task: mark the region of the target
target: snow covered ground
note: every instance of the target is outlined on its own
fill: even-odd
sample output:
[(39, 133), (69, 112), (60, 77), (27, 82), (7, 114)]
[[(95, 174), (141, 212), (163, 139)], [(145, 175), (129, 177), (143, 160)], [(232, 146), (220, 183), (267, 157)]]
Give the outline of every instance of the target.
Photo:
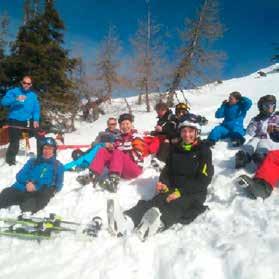
[[(122, 278), (137, 279), (148, 278), (168, 279), (172, 278), (203, 279), (279, 279), (278, 263), (279, 253), (279, 209), (278, 204), (279, 194), (276, 190), (267, 201), (259, 200), (255, 201), (246, 199), (236, 187), (230, 184), (231, 179), (245, 172), (234, 170), (234, 155), (237, 149), (228, 149), (228, 142), (218, 142), (213, 151), (213, 157), (215, 169), (215, 175), (209, 189), (207, 204), (211, 209), (199, 217), (190, 225), (184, 226), (178, 225), (142, 243), (133, 235), (126, 238), (113, 238), (105, 229), (101, 231), (99, 237), (91, 240), (80, 235), (61, 233), (52, 240), (39, 242), (0, 237), (0, 278), (24, 279), (29, 278), (57, 278), (108, 279)], [(273, 73), (265, 77), (258, 78), (258, 74), (252, 74), (246, 77), (224, 81), (223, 84), (211, 84), (196, 90), (184, 92), (191, 104), (192, 112), (206, 116), (209, 120), (208, 126), (203, 129), (202, 136), (206, 137), (211, 128), (220, 122), (214, 118), (215, 111), (222, 101), (227, 98), (229, 93), (236, 90), (253, 99), (253, 106), (246, 119), (246, 124), (257, 112), (257, 101), (260, 96), (273, 93), (279, 100), (279, 73)], [(85, 187), (79, 192), (71, 191), (80, 185), (75, 180), (77, 173), (66, 172), (63, 189), (39, 215), (45, 216), (54, 211), (65, 219), (87, 223), (94, 215), (102, 216), (106, 228), (106, 200), (112, 194), (94, 189), (90, 186)], [(150, 199), (154, 193), (154, 186), (159, 174), (149, 167), (146, 161), (146, 169), (138, 179), (130, 181), (121, 181), (120, 191), (116, 194), (122, 207), (126, 209), (134, 205), (141, 198)], [(99, 131), (105, 129), (107, 116), (118, 116), (127, 109), (123, 100), (115, 99), (107, 114), (92, 124), (78, 123), (76, 132), (66, 135), (66, 144), (88, 144), (93, 140)], [(135, 116), (135, 127), (140, 131), (151, 130), (156, 123), (155, 112), (146, 113), (143, 107), (135, 106), (136, 98), (132, 97), (127, 100), (132, 106)], [(12, 184), (16, 174), (27, 158), (23, 155), (17, 157), (18, 164), (12, 168), (5, 165), (2, 157), (0, 161), (1, 189)], [(0, 216), (15, 216), (19, 214), (18, 206), (7, 210), (0, 210)], [(63, 162), (69, 162), (71, 150), (59, 151), (58, 158)], [(278, 64), (262, 71), (272, 71)], [(182, 95), (179, 100), (183, 101)]]

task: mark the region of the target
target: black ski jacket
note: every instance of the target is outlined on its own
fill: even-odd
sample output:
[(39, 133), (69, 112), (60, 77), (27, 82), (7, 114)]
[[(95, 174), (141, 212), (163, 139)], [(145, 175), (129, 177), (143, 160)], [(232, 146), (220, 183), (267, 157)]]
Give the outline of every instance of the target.
[(181, 196), (185, 196), (189, 194), (197, 194), (201, 193), (203, 195), (207, 193), (207, 188), (210, 183), (214, 173), (214, 168), (212, 162), (212, 154), (210, 148), (204, 142), (200, 141), (195, 145), (191, 147), (190, 151), (186, 151), (182, 146), (182, 142), (181, 141), (175, 145), (171, 145), (170, 150), (169, 156), (167, 160), (166, 165), (162, 171), (159, 179), (162, 183), (166, 184), (171, 192), (175, 191), (179, 192)]
[(169, 139), (175, 138), (177, 136), (176, 125), (176, 120), (175, 116), (172, 112), (170, 109), (169, 111), (165, 113), (165, 115), (159, 118), (156, 124), (162, 127), (162, 132), (159, 132), (153, 131), (151, 134), (155, 136), (160, 135), (164, 135)]

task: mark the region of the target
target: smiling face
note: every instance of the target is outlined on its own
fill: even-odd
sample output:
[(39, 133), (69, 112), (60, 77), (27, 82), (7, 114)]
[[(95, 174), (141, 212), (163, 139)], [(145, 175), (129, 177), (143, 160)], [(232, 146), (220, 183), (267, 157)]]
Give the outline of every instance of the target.
[(121, 132), (125, 134), (131, 132), (131, 131), (133, 127), (133, 125), (131, 121), (127, 120), (123, 120), (120, 124), (120, 128)]
[(44, 159), (49, 159), (53, 157), (55, 153), (54, 148), (54, 147), (49, 145), (45, 145), (43, 148), (42, 155)]
[(183, 127), (181, 130), (180, 135), (184, 143), (188, 144), (192, 144), (192, 143), (196, 142), (198, 136), (198, 132), (197, 132), (196, 128), (190, 127)]

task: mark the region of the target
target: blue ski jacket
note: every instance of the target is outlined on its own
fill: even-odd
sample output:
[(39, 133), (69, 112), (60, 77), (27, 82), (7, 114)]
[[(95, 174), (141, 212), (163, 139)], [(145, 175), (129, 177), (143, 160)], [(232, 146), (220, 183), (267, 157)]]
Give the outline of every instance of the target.
[[(1, 101), (1, 105), (8, 107), (9, 110), (8, 115), (8, 119), (12, 119), (20, 121), (25, 121), (30, 120), (39, 121), (40, 117), (40, 107), (38, 99), (36, 93), (30, 90), (26, 91), (24, 90), (20, 87), (16, 87), (8, 91)], [(17, 100), (18, 95), (26, 95), (26, 100), (22, 101)]]
[(228, 103), (222, 104), (220, 108), (216, 111), (215, 116), (217, 118), (224, 118), (222, 125), (226, 127), (227, 129), (232, 130), (238, 128), (236, 127), (243, 128), (243, 121), (245, 117), (247, 112), (250, 108), (252, 106), (252, 102), (249, 98), (245, 97), (242, 97), (239, 102), (233, 105), (229, 105)]
[(58, 161), (55, 157), (48, 159), (41, 158), (37, 159), (33, 158), (28, 161), (21, 170), (17, 173), (16, 178), (16, 182), (11, 186), (18, 190), (24, 192), (26, 191), (26, 184), (29, 182), (33, 182), (37, 191), (45, 187), (55, 187), (57, 192), (62, 189), (64, 177), (64, 173), (63, 164)]

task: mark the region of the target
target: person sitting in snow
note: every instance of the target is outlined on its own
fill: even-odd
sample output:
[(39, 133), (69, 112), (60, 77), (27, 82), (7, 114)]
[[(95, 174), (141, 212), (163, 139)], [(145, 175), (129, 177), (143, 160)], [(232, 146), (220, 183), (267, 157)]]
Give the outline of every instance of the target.
[(10, 187), (4, 189), (0, 194), (0, 208), (6, 208), (15, 205), (19, 205), (22, 212), (30, 212), (34, 213), (44, 208), (55, 194), (60, 191), (63, 185), (64, 173), (63, 166), (56, 158), (56, 143), (54, 139), (47, 136), (41, 146), (42, 149), (38, 157), (30, 159), (18, 173), (16, 176), (16, 182)]
[(154, 150), (154, 155), (151, 161), (151, 165), (156, 169), (160, 170), (165, 163), (167, 158), (171, 142), (171, 141), (177, 137), (176, 120), (175, 116), (167, 104), (162, 102), (158, 102), (155, 106), (156, 111), (158, 120), (154, 130), (149, 134), (156, 139), (155, 144), (157, 150)]
[(109, 175), (101, 184), (102, 187), (112, 192), (116, 192), (117, 190), (120, 177), (127, 179), (131, 179), (139, 176), (142, 172), (144, 157), (147, 147), (141, 136), (133, 128), (134, 117), (128, 113), (120, 114), (118, 121), (121, 133), (119, 137), (117, 137), (114, 143), (106, 143), (104, 147), (99, 150), (95, 158), (90, 165), (91, 175), (91, 179), (94, 186), (99, 182), (100, 177), (103, 173), (105, 165), (108, 167)]
[(175, 114), (177, 122), (177, 127), (179, 124), (180, 123), (186, 121), (186, 120), (195, 123), (199, 123), (201, 126), (206, 125), (207, 125), (208, 121), (205, 117), (199, 115), (195, 115), (195, 114), (189, 112), (190, 108), (189, 104), (187, 103), (178, 103), (175, 107)]
[[(237, 180), (238, 184), (246, 187), (244, 188), (250, 198), (255, 199), (259, 197), (264, 199), (268, 198), (271, 194), (274, 188), (279, 186), (279, 150), (269, 151), (268, 153), (263, 161), (258, 168), (256, 172), (254, 177), (252, 178), (246, 175), (241, 175)], [(274, 135), (279, 143), (279, 128), (276, 133), (274, 131)]]
[(159, 180), (156, 186), (157, 194), (153, 199), (147, 201), (141, 200), (132, 208), (122, 213), (116, 200), (108, 200), (108, 222), (110, 230), (117, 235), (125, 233), (126, 229), (134, 227), (142, 239), (146, 238), (162, 229), (166, 229), (179, 222), (184, 223), (189, 223), (193, 220), (207, 208), (204, 205), (207, 194), (207, 188), (210, 183), (213, 176), (214, 170), (212, 163), (212, 155), (209, 146), (199, 139), (200, 129), (200, 125), (196, 123), (192, 123), (188, 121), (183, 121), (179, 126), (181, 138), (179, 142), (171, 147), (168, 159), (166, 165), (161, 173)]
[(268, 151), (273, 150), (279, 149), (279, 143), (272, 140), (269, 132), (272, 134), (274, 127), (279, 126), (279, 112), (275, 112), (276, 106), (276, 97), (272, 95), (265, 95), (259, 99), (258, 104), (259, 114), (251, 120), (247, 128), (247, 134), (253, 137), (248, 143), (243, 146), (242, 150), (236, 153), (235, 161), (235, 165), (236, 169), (243, 167), (253, 160), (257, 164), (261, 163)]
[[(95, 157), (99, 149), (104, 146), (104, 143), (113, 143), (118, 136), (120, 135), (120, 131), (117, 127), (117, 122), (116, 118), (112, 117), (110, 117), (107, 121), (107, 128), (103, 131), (98, 134), (96, 138), (93, 142), (91, 148), (84, 152), (82, 150), (78, 149), (74, 150), (72, 154), (73, 161), (70, 162), (64, 165), (64, 169), (65, 171), (74, 169), (77, 170), (82, 170), (88, 168), (90, 164)], [(77, 179), (81, 184), (85, 185), (91, 182), (89, 179), (82, 179), (86, 176), (81, 177), (80, 175)], [(78, 180), (80, 179), (81, 181)]]
[(225, 100), (215, 113), (215, 118), (224, 118), (223, 122), (212, 130), (209, 135), (207, 141), (210, 146), (213, 146), (218, 140), (226, 138), (230, 138), (232, 142), (232, 146), (237, 147), (242, 145), (245, 141), (244, 134), (245, 136), (245, 130), (243, 126), (243, 121), (245, 117), (247, 112), (250, 108), (253, 102), (248, 98), (243, 96), (238, 92), (232, 92), (229, 97), (229, 100)]

